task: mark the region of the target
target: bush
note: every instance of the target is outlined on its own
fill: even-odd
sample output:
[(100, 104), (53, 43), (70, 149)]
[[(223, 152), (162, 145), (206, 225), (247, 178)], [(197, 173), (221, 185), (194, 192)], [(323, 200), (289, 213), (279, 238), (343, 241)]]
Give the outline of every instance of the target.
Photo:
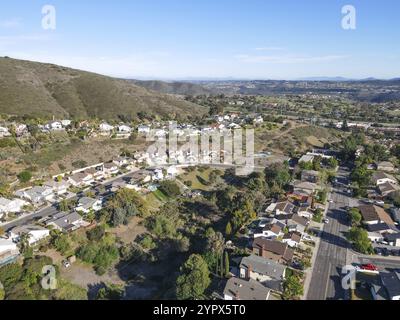
[(141, 239), (140, 243), (144, 249), (150, 250), (155, 248), (156, 246), (156, 245), (153, 240), (151, 236), (147, 234)]
[(25, 183), (30, 181), (32, 177), (32, 173), (30, 171), (26, 170), (21, 172), (17, 175), (17, 176), (19, 180), (21, 183)]
[(160, 183), (159, 190), (169, 197), (175, 197), (181, 194), (180, 188), (179, 187), (176, 182), (168, 180), (164, 181), (163, 181)]
[(100, 241), (103, 237), (105, 234), (105, 227), (101, 225), (100, 225), (98, 226), (97, 226), (91, 230), (87, 231), (87, 238), (91, 241)]

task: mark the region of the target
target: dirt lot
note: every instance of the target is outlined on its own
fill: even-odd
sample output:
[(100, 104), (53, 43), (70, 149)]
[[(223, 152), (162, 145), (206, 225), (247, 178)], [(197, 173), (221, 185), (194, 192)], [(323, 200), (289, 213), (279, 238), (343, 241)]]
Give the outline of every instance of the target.
[(142, 225), (143, 219), (139, 217), (134, 217), (130, 222), (128, 225), (122, 225), (116, 228), (111, 229), (110, 232), (127, 244), (132, 243), (136, 238), (138, 236), (146, 232), (146, 228)]

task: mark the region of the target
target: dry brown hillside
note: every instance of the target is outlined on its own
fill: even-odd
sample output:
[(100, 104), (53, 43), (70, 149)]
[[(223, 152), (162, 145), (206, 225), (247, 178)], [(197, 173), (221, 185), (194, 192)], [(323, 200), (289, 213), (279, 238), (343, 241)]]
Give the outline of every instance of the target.
[(129, 118), (135, 118), (138, 112), (145, 112), (149, 114), (162, 116), (169, 115), (175, 115), (182, 118), (199, 115), (206, 112), (205, 108), (165, 94), (157, 93), (136, 85), (129, 81), (109, 77), (50, 64), (18, 60), (7, 58), (0, 58), (0, 113), (16, 115), (31, 115), (41, 117), (70, 117), (74, 118), (95, 117), (107, 119), (115, 119), (122, 115)]

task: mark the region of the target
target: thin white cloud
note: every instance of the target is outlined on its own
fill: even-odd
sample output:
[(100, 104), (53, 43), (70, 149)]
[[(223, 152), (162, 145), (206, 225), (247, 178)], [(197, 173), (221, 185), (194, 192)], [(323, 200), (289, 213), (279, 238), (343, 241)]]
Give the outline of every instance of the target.
[(28, 34), (26, 35), (22, 35), (4, 36), (0, 36), (0, 45), (13, 45), (20, 44), (26, 42), (40, 42), (47, 41), (51, 39), (50, 35), (40, 34)]
[(336, 55), (314, 56), (306, 56), (284, 55), (255, 55), (241, 54), (234, 57), (242, 62), (249, 63), (267, 63), (282, 64), (305, 63), (312, 63), (321, 62), (334, 61), (344, 59), (350, 57), (345, 55)]
[(13, 29), (22, 27), (22, 20), (19, 18), (11, 18), (13, 19), (9, 19), (0, 21), (0, 27), (2, 28), (9, 29)]
[(253, 50), (258, 51), (280, 51), (285, 50), (285, 48), (279, 47), (258, 47)]

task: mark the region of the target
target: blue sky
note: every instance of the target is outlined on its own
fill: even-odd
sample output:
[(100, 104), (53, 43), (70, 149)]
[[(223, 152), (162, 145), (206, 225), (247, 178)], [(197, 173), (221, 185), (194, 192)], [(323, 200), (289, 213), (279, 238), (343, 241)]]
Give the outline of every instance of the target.
[[(211, 78), (294, 79), (305, 77), (322, 76), (341, 76), (353, 78), (377, 77), (386, 78), (400, 77), (400, 0), (388, 0), (208, 0), (57, 0), (1, 0), (0, 15), (0, 55), (24, 59), (53, 63), (119, 77), (172, 79)], [(47, 4), (54, 5), (57, 13), (57, 30), (42, 30), (42, 6)], [(357, 26), (355, 30), (345, 30), (341, 28), (342, 6), (352, 4), (356, 9)]]

